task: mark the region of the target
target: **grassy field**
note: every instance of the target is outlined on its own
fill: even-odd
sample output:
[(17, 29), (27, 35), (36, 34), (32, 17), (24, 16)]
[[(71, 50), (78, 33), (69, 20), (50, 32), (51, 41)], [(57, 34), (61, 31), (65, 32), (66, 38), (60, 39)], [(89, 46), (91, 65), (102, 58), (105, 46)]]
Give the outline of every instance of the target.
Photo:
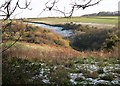
[(63, 23), (72, 22), (76, 22), (89, 23), (93, 23), (106, 24), (117, 24), (118, 22), (118, 16), (95, 16), (91, 17), (79, 17), (65, 18), (42, 18), (32, 19), (29, 20), (33, 21), (37, 21), (49, 23)]

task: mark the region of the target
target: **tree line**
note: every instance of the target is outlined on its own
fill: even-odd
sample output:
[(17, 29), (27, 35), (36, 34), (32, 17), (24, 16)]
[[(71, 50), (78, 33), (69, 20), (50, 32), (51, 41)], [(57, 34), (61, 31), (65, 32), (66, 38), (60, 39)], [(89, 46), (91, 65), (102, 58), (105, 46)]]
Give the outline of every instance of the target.
[(120, 16), (120, 12), (118, 11), (112, 12), (108, 12), (102, 11), (104, 12), (95, 13), (82, 15), (85, 16)]

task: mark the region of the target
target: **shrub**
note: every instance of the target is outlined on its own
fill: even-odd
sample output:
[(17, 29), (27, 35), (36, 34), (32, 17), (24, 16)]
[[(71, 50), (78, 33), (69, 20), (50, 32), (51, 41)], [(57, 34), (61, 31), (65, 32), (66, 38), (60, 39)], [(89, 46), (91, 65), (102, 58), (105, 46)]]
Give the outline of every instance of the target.
[(120, 37), (119, 39), (118, 35), (113, 32), (114, 33), (109, 33), (107, 38), (106, 39), (105, 43), (104, 44), (104, 48), (108, 50), (112, 50), (116, 45), (116, 44), (120, 42)]
[[(104, 44), (106, 41), (106, 46), (104, 47), (108, 48), (112, 48), (112, 46), (114, 46), (118, 41), (119, 40), (117, 34), (119, 33), (116, 33), (117, 28), (112, 28), (114, 29), (107, 29), (109, 30), (105, 29), (107, 30), (103, 29), (101, 29), (91, 30), (93, 31), (89, 30), (87, 32), (83, 33), (77, 31), (73, 38), (71, 38), (72, 40), (70, 44), (71, 44), (71, 46), (78, 50), (82, 51), (83, 50), (99, 50), (103, 49)], [(109, 37), (109, 36), (108, 32), (109, 33), (111, 33), (114, 32), (115, 34)], [(108, 40), (108, 36), (109, 38)]]
[(50, 78), (50, 82), (55, 85), (67, 85), (67, 86), (71, 84), (69, 80), (68, 73), (66, 69), (62, 67), (57, 67), (59, 68), (55, 68), (57, 69), (53, 71), (48, 75)]
[(103, 74), (104, 72), (103, 68), (102, 67), (97, 70), (98, 74)]

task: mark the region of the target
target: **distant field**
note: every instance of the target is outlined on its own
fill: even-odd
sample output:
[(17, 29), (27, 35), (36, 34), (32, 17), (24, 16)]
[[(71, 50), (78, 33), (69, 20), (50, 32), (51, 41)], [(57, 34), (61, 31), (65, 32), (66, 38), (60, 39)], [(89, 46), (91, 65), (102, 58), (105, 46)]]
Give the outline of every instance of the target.
[(88, 23), (92, 23), (105, 24), (117, 24), (118, 22), (118, 16), (92, 16), (90, 17), (79, 17), (65, 18), (41, 18), (29, 19), (32, 21), (37, 21), (49, 23), (60, 23), (73, 22), (77, 22)]

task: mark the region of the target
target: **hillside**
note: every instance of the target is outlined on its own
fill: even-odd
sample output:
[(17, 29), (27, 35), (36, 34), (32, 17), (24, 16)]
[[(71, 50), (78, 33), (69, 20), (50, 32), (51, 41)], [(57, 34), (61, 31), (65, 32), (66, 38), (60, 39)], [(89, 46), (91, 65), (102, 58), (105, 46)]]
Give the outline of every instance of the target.
[(53, 31), (51, 30), (47, 30), (49, 29), (39, 27), (26, 24), (24, 24), (19, 22), (15, 23), (17, 22), (13, 22), (10, 26), (6, 27), (4, 33), (3, 31), (2, 37), (3, 41), (9, 40), (12, 41), (17, 40), (19, 37), (19, 40), (18, 41), (31, 43), (38, 44), (44, 44), (51, 45), (60, 46), (64, 46), (68, 47), (69, 45), (69, 41), (67, 40), (65, 40), (60, 36)]
[[(14, 22), (10, 27), (7, 27), (5, 31), (4, 31), (2, 36), (3, 40), (3, 50), (10, 46), (17, 40), (18, 40), (11, 48), (4, 53), (2, 54), (4, 55), (8, 54), (7, 55), (9, 58), (9, 54), (13, 56), (11, 57), (15, 57), (19, 58), (21, 57), (25, 59), (38, 59), (38, 61), (42, 59), (40, 58), (44, 59), (47, 58), (48, 60), (49, 56), (51, 58), (63, 58), (67, 57), (71, 58), (73, 57), (77, 57), (81, 54), (79, 52), (72, 49), (69, 44), (69, 40), (65, 39), (64, 39), (59, 35), (54, 32), (54, 31), (39, 27), (25, 24), (19, 22), (19, 23)], [(11, 32), (9, 31), (10, 29), (11, 31)], [(19, 41), (18, 39), (19, 37)]]

